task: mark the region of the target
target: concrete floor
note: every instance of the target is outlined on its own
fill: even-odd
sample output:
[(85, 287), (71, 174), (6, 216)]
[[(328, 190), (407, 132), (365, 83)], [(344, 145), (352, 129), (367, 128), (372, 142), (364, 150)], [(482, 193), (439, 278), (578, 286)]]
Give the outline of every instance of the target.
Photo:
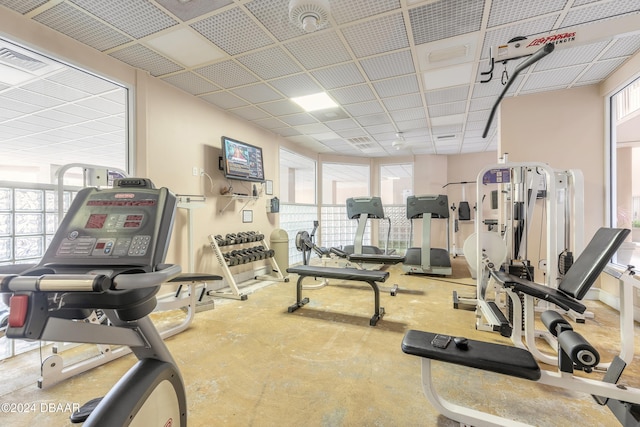
[[(187, 388), (189, 426), (452, 426), (457, 424), (436, 412), (422, 394), (419, 358), (404, 354), (399, 347), (407, 329), (419, 329), (501, 343), (510, 342), (496, 333), (475, 331), (473, 312), (452, 309), (452, 291), (471, 296), (475, 291), (463, 260), (456, 258), (453, 277), (404, 276), (399, 267), (390, 267), (391, 277), (384, 285), (399, 284), (401, 290), (394, 298), (387, 293), (381, 294), (385, 315), (375, 328), (368, 325), (373, 311), (373, 295), (369, 286), (353, 283), (303, 291), (311, 302), (294, 313), (287, 313), (287, 307), (295, 302), (295, 278), (287, 283), (275, 283), (256, 290), (246, 301), (216, 300), (216, 309), (198, 313), (190, 329), (166, 341), (179, 365)], [(590, 396), (568, 392), (532, 382), (447, 364), (438, 364), (435, 370), (437, 388), (447, 399), (539, 426), (612, 426), (618, 424), (607, 408), (596, 405)], [(71, 426), (64, 405), (79, 404), (103, 394), (135, 361), (131, 354), (44, 390), (35, 386), (39, 373), (39, 351), (33, 352), (0, 363), (0, 403), (35, 404), (36, 411), (25, 413), (3, 413), (0, 417), (1, 426)], [(606, 362), (618, 350), (617, 313), (598, 302), (588, 301), (588, 306), (596, 318), (574, 326), (577, 331), (598, 340), (597, 347)], [(633, 386), (640, 386), (639, 362), (626, 369), (622, 381)], [(42, 410), (42, 403), (57, 405), (56, 410)], [(636, 329), (636, 350), (640, 335)]]

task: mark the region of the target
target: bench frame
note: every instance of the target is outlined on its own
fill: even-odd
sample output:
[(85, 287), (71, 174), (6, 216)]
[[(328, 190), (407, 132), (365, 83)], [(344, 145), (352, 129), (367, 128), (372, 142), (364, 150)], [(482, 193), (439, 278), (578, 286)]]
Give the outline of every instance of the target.
[(380, 291), (377, 282), (384, 282), (389, 276), (389, 272), (361, 270), (350, 268), (316, 267), (308, 266), (304, 266), (290, 267), (287, 272), (299, 275), (296, 284), (296, 303), (288, 307), (288, 312), (291, 313), (310, 302), (308, 297), (302, 297), (303, 284), (302, 283), (305, 278), (310, 277), (317, 278), (317, 277), (356, 281), (364, 282), (370, 285), (374, 293), (374, 313), (369, 322), (370, 326), (375, 326), (380, 319), (384, 316), (384, 308), (380, 306)]

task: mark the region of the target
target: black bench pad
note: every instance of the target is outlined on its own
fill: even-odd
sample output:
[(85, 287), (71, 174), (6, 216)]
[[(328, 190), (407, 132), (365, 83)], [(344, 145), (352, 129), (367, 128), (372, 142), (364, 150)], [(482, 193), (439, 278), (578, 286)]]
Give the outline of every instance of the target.
[(573, 310), (579, 313), (584, 313), (587, 307), (577, 300), (557, 289), (526, 280), (502, 271), (495, 271), (491, 270), (491, 275), (500, 283), (504, 286), (531, 296), (551, 302), (566, 310)]
[(388, 278), (390, 272), (382, 271), (361, 270), (353, 268), (341, 268), (301, 265), (288, 268), (286, 272), (296, 274), (300, 276), (308, 276), (347, 280), (383, 282)]
[(379, 264), (392, 265), (404, 262), (405, 257), (400, 255), (374, 254), (351, 254), (347, 256), (347, 260), (355, 262), (365, 262)]
[(182, 273), (168, 281), (169, 283), (200, 282), (216, 281), (224, 279), (221, 276), (204, 273)]
[(452, 339), (448, 346), (444, 349), (433, 346), (430, 341), (438, 334), (424, 331), (410, 330), (404, 336), (401, 347), (403, 352), (408, 354), (489, 371), (530, 380), (538, 380), (541, 376), (540, 368), (530, 352), (520, 348), (468, 339), (468, 349), (464, 350), (457, 348)]

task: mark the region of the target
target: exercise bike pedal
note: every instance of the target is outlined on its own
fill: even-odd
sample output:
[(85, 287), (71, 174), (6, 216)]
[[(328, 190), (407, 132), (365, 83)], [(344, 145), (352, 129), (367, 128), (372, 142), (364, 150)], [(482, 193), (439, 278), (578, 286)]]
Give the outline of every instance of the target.
[(83, 405), (76, 411), (70, 415), (70, 421), (75, 424), (82, 423), (86, 421), (93, 411), (102, 400), (104, 398), (100, 397), (99, 398), (95, 398), (87, 402)]

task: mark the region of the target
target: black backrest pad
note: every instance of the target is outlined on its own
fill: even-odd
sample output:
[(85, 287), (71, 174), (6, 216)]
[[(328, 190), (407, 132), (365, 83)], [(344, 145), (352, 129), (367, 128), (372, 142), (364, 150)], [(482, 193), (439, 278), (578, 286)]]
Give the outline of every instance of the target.
[(558, 287), (559, 290), (579, 300), (583, 298), (630, 232), (628, 229), (612, 228), (600, 228), (570, 268)]

